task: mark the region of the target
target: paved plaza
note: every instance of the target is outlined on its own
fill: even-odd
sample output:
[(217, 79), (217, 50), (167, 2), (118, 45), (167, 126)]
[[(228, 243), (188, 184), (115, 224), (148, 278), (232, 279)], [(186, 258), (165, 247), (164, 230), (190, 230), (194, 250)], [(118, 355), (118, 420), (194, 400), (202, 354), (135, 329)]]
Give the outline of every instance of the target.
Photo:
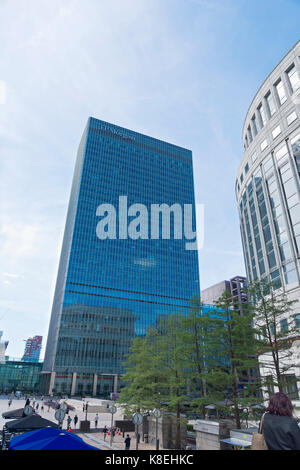
[[(129, 433), (131, 440), (130, 450), (136, 450), (136, 438), (134, 432), (126, 432), (124, 436), (116, 434), (111, 447), (110, 446), (110, 436), (107, 434), (105, 441), (104, 438), (103, 432), (99, 431), (106, 425), (109, 429), (111, 425), (111, 413), (98, 413), (99, 419), (97, 429), (95, 427), (95, 419), (96, 413), (88, 413), (88, 418), (92, 432), (88, 433), (79, 433), (80, 421), (85, 420), (86, 414), (83, 410), (83, 405), (84, 401), (71, 399), (73, 400), (66, 400), (69, 404), (77, 408), (73, 411), (69, 411), (69, 413), (65, 418), (63, 424), (63, 429), (67, 429), (67, 418), (69, 414), (72, 419), (71, 428), (77, 430), (77, 434), (85, 440), (89, 444), (104, 450), (124, 450), (125, 448), (124, 440)], [(21, 398), (20, 399), (14, 398), (9, 408), (8, 403), (8, 398), (0, 397), (0, 430), (8, 420), (6, 420), (2, 417), (2, 413), (25, 407), (25, 399)], [(44, 418), (57, 423), (54, 415), (56, 410), (44, 404), (44, 410), (41, 410), (42, 401), (40, 398), (36, 398), (36, 403), (39, 403), (38, 412), (39, 415)], [(155, 442), (151, 443), (146, 443), (140, 440), (139, 445), (139, 450), (155, 450)], [(103, 405), (111, 402), (103, 400), (91, 398), (86, 399), (90, 405)], [(119, 420), (123, 419), (123, 413), (122, 409), (118, 408), (117, 412), (114, 416), (114, 420)], [(74, 417), (77, 413), (78, 419), (77, 428), (74, 427)], [(33, 401), (31, 396), (31, 406)]]

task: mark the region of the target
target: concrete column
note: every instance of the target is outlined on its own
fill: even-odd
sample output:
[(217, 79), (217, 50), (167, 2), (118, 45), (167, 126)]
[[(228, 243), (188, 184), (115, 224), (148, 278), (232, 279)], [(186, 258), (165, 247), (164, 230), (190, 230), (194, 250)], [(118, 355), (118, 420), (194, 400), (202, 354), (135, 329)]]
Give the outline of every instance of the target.
[(77, 374), (76, 372), (73, 372), (72, 379), (71, 392), (71, 396), (75, 395), (76, 386)]
[(52, 371), (51, 373), (50, 380), (49, 389), (49, 393), (51, 396), (53, 392), (54, 384), (55, 380), (56, 372)]
[(115, 375), (114, 378), (114, 383), (113, 392), (116, 393), (117, 393), (118, 385), (118, 375)]
[(94, 374), (93, 381), (93, 396), (96, 396), (97, 392), (97, 385), (98, 375), (96, 374)]

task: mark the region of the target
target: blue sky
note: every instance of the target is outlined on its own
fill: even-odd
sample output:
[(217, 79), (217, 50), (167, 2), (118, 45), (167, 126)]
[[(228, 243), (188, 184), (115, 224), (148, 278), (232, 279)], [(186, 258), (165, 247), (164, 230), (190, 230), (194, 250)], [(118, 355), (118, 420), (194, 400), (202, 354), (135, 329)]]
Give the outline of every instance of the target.
[(26, 338), (36, 334), (47, 335), (58, 264), (77, 147), (87, 119), (90, 115), (193, 150), (196, 201), (205, 205), (205, 242), (200, 254), (200, 281), (202, 289), (222, 280), (245, 272), (234, 189), (236, 173), (242, 154), (241, 132), (244, 118), (251, 100), (264, 79), (299, 38), (300, 0), (25, 0), (0, 0), (0, 188), (0, 326), (9, 342), (7, 354), (17, 357), (22, 355)]

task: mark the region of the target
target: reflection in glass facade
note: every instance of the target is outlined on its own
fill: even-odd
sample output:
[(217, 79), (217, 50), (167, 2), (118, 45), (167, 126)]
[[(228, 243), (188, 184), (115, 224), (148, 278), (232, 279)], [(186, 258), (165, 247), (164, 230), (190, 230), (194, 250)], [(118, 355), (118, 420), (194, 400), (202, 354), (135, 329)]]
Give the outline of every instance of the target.
[[(191, 151), (170, 144), (90, 117), (80, 144), (74, 175), (48, 337), (43, 372), (44, 391), (51, 388), (55, 392), (78, 394), (89, 393), (104, 395), (116, 390), (115, 377), (123, 373), (123, 363), (132, 340), (137, 335), (144, 335), (149, 326), (158, 324), (160, 317), (181, 311), (188, 312), (190, 298), (199, 294), (198, 251), (186, 250), (186, 240), (173, 238), (161, 239), (130, 238), (120, 230), (119, 196), (127, 196), (128, 209), (132, 204), (144, 204), (149, 210), (149, 226), (150, 224), (150, 204), (180, 204), (183, 210), (184, 204), (194, 205), (193, 169)], [(107, 203), (112, 204), (116, 209), (118, 239), (99, 239), (95, 233), (99, 218), (96, 214), (98, 206)], [(194, 229), (195, 231), (195, 214), (193, 210)]]
[(36, 393), (39, 391), (40, 379), (41, 378), (40, 374), (43, 364), (43, 363), (38, 361), (34, 362), (24, 362), (23, 360), (14, 358), (7, 358), (2, 362), (0, 364), (0, 393), (7, 392), (18, 391)]
[[(266, 157), (250, 178), (241, 193), (241, 199), (239, 207), (243, 243), (248, 277), (250, 281), (258, 278), (271, 280), (281, 287), (283, 280), (285, 284), (297, 284), (298, 280), (295, 260), (300, 254), (300, 214), (298, 173), (293, 172), (293, 168), (287, 144), (285, 143)], [(295, 145), (293, 154), (297, 163), (297, 152)], [(300, 134), (299, 136), (298, 147), (300, 140)]]

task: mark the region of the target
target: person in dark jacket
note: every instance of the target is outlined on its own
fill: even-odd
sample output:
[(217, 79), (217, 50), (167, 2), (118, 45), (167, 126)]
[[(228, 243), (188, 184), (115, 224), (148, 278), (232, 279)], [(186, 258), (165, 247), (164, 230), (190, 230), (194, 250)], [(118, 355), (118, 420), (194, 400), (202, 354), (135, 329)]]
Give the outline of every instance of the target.
[(127, 436), (124, 442), (125, 442), (125, 450), (130, 450), (130, 445), (131, 439), (128, 433)]
[(277, 392), (270, 400), (269, 405), (264, 416), (262, 427), (262, 432), (268, 448), (270, 450), (300, 450), (300, 429), (295, 418), (293, 418), (293, 406), (288, 396), (281, 392)]

